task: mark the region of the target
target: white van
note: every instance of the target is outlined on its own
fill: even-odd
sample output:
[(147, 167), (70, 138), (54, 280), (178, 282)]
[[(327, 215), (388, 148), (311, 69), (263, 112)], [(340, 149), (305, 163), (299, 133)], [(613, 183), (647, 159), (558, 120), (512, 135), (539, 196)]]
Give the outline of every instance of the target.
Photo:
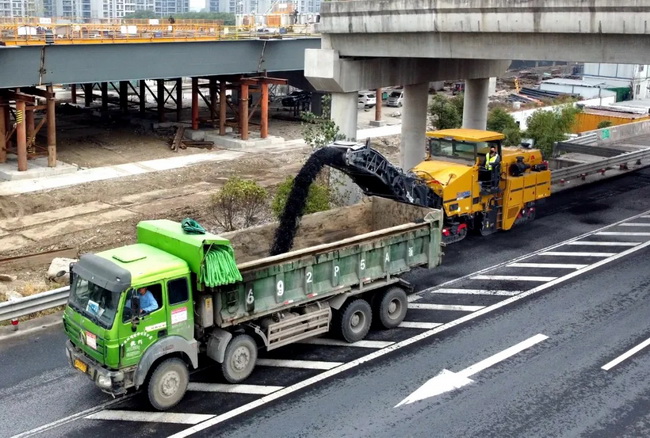
[(359, 106), (363, 106), (365, 108), (371, 108), (375, 106), (377, 102), (376, 101), (376, 92), (364, 91), (363, 92), (359, 92), (358, 97), (358, 102)]
[(402, 107), (403, 99), (403, 91), (396, 90), (396, 91), (391, 92), (387, 100), (387, 106), (392, 107)]

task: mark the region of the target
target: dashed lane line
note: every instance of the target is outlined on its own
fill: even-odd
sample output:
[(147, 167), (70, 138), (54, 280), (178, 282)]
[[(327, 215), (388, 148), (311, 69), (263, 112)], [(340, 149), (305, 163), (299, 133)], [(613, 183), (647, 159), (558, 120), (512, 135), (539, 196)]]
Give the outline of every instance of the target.
[(215, 417), (215, 415), (178, 413), (170, 412), (153, 412), (137, 411), (115, 410), (105, 410), (85, 417), (88, 419), (101, 420), (115, 420), (141, 422), (170, 423), (194, 425), (208, 420)]
[(426, 292), (430, 292), (436, 294), (457, 294), (478, 295), (501, 296), (513, 296), (522, 292), (520, 291), (494, 290), (480, 289), (470, 289), (448, 288), (441, 288), (441, 289), (419, 292), (421, 293)]
[(486, 306), (457, 305), (439, 304), (427, 304), (413, 303), (408, 305), (408, 309), (433, 310), (456, 311), (466, 311), (471, 312), (476, 311), (481, 309)]
[(642, 242), (622, 242), (588, 241), (584, 241), (576, 241), (567, 243), (567, 245), (576, 245), (599, 246), (622, 246), (620, 247), (630, 246), (632, 247), (640, 244)]
[(580, 269), (589, 266), (584, 264), (566, 264), (544, 263), (512, 263), (507, 265), (507, 267), (535, 268), (542, 268), (547, 269), (545, 268), (558, 269)]
[(256, 365), (274, 367), (282, 367), (306, 369), (328, 370), (339, 366), (343, 364), (342, 362), (309, 361), (305, 360), (296, 360), (274, 359), (268, 359), (265, 358), (256, 360)]
[(414, 322), (404, 321), (398, 325), (399, 328), (422, 329), (429, 330), (442, 325), (442, 323), (417, 322)]
[(650, 232), (620, 232), (608, 231), (604, 231), (602, 232), (596, 233), (596, 235), (609, 236), (641, 236), (646, 237), (650, 236)]
[(558, 277), (536, 276), (526, 276), (504, 275), (477, 275), (469, 278), (472, 280), (483, 280), (506, 281), (522, 281), (541, 282), (545, 282), (552, 281)]
[(550, 251), (541, 253), (537, 255), (544, 256), (556, 256), (577, 257), (601, 257), (605, 258), (614, 256), (617, 253), (595, 252), (559, 252)]
[(304, 340), (300, 341), (297, 343), (306, 344), (317, 345), (332, 346), (351, 347), (366, 348), (381, 349), (393, 344), (395, 342), (383, 341), (379, 341), (363, 340), (352, 343), (337, 339), (321, 338), (311, 338)]
[(267, 395), (283, 388), (283, 386), (266, 386), (260, 385), (238, 384), (215, 384), (195, 382), (191, 382), (188, 386), (188, 391), (205, 392), (228, 393)]
[(620, 226), (627, 227), (650, 227), (650, 223), (622, 223), (624, 224), (620, 224)]
[(650, 339), (648, 339), (636, 346), (620, 356), (601, 367), (602, 369), (607, 371), (625, 360), (643, 349), (649, 345), (650, 345)]

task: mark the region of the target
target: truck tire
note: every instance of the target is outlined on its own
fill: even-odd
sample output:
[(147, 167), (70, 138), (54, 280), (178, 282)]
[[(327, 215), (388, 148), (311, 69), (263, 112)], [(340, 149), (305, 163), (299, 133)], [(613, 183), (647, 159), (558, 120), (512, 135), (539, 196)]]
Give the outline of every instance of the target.
[(148, 384), (148, 397), (152, 407), (158, 410), (163, 411), (171, 408), (180, 402), (186, 392), (189, 381), (189, 372), (187, 366), (184, 361), (178, 358), (170, 358), (160, 363), (152, 374)]
[(374, 315), (378, 325), (386, 329), (396, 328), (403, 321), (406, 315), (408, 307), (408, 301), (406, 293), (402, 288), (396, 287), (390, 287), (379, 294), (374, 302)]
[(336, 329), (341, 335), (344, 340), (350, 343), (356, 342), (362, 340), (367, 334), (370, 328), (372, 320), (372, 311), (368, 302), (362, 299), (356, 299), (345, 304), (339, 311)]
[(257, 355), (257, 345), (251, 336), (245, 334), (241, 334), (232, 338), (225, 350), (224, 361), (222, 364), (222, 372), (226, 380), (231, 383), (239, 383), (246, 379), (252, 372), (255, 366)]

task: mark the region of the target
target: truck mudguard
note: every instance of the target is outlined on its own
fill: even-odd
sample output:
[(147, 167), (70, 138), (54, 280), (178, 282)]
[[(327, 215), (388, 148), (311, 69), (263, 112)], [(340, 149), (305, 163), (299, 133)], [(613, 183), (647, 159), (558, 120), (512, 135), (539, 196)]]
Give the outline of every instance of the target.
[(134, 378), (134, 381), (136, 389), (143, 384), (153, 363), (161, 357), (166, 356), (172, 353), (179, 352), (186, 354), (190, 360), (191, 364), (195, 370), (198, 366), (198, 348), (196, 340), (189, 341), (179, 336), (168, 336), (150, 346), (145, 352), (137, 367)]
[(225, 351), (227, 346), (233, 335), (229, 332), (223, 329), (215, 328), (211, 333), (209, 339), (207, 343), (207, 356), (218, 363), (223, 363), (225, 355)]

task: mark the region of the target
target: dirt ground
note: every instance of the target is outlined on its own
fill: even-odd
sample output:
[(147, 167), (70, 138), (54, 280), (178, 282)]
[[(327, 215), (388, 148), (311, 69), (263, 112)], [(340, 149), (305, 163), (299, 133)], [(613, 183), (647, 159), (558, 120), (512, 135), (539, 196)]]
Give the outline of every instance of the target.
[[(0, 282), (0, 302), (8, 290), (27, 295), (59, 286), (45, 279), (49, 263), (37, 263), (26, 266), (21, 260), (3, 263), (3, 259), (48, 251), (72, 248), (77, 255), (135, 242), (135, 226), (140, 220), (164, 218), (175, 220), (191, 217), (213, 232), (220, 232), (209, 207), (210, 195), (217, 192), (228, 178), (235, 176), (256, 181), (273, 193), (275, 187), (289, 175), (295, 175), (311, 152), (310, 147), (293, 148), (281, 153), (261, 154), (250, 152), (241, 159), (203, 164), (182, 168), (83, 184), (65, 188), (0, 198), (0, 237), (21, 239), (8, 249), (0, 247), (0, 273), (18, 277), (14, 282)], [(190, 148), (174, 153), (169, 148), (169, 134), (151, 132), (140, 126), (114, 120), (100, 120), (81, 114), (67, 114), (59, 117), (57, 132), (58, 160), (88, 168), (206, 152), (201, 149)], [(280, 110), (276, 110), (269, 123), (269, 134), (291, 140), (303, 138), (300, 122), (289, 120)], [(373, 144), (393, 161), (397, 159), (399, 137), (386, 137), (374, 140)], [(359, 126), (366, 128), (375, 111), (360, 110)], [(78, 215), (57, 218), (62, 210), (79, 211)], [(84, 214), (89, 205), (100, 206), (99, 210)], [(271, 220), (271, 214), (267, 212), (259, 216), (265, 221)], [(28, 240), (18, 236), (18, 232), (32, 237)], [(386, 107), (387, 119), (391, 118)]]

